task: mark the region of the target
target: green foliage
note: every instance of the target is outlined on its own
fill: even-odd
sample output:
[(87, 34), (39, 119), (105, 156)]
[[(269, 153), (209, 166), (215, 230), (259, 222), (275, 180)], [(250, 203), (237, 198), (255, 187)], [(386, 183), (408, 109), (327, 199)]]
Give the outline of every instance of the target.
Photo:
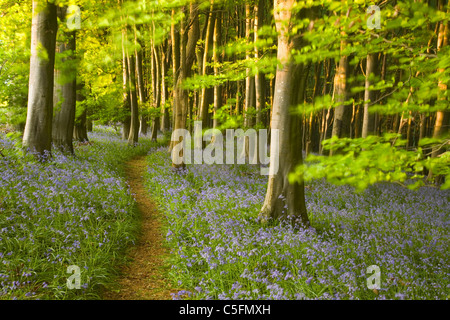
[(28, 90), (28, 80), (30, 51), (31, 9), (31, 1), (16, 1), (0, 0), (1, 21), (0, 28), (0, 124), (9, 124), (15, 126), (19, 126), (25, 123), (26, 117), (26, 110)]
[[(437, 22), (448, 22), (450, 18), (450, 11), (439, 11), (434, 4), (408, 1), (386, 2), (381, 5), (381, 29), (369, 30), (366, 25), (367, 19), (366, 8), (373, 3), (366, 1), (343, 2), (339, 1), (319, 1), (322, 5), (311, 29), (303, 33), (305, 44), (301, 50), (292, 53), (296, 62), (306, 64), (316, 63), (328, 58), (337, 61), (343, 55), (348, 55), (350, 68), (347, 86), (351, 89), (345, 105), (361, 108), (365, 102), (362, 94), (365, 90), (365, 60), (368, 54), (375, 53), (381, 58), (387, 55), (385, 77), (373, 77), (370, 89), (378, 92), (378, 100), (369, 102), (369, 112), (384, 116), (402, 114), (406, 117), (422, 113), (426, 115), (439, 110), (449, 110), (448, 91), (439, 90), (438, 82), (449, 84), (450, 60), (450, 47), (444, 47), (437, 53), (435, 27)], [(323, 141), (323, 150), (333, 150), (333, 156), (309, 155), (305, 164), (301, 165), (290, 176), (291, 181), (309, 181), (322, 178), (337, 184), (349, 184), (361, 191), (370, 185), (383, 181), (406, 183), (410, 189), (426, 184), (425, 177), (430, 170), (436, 175), (444, 176), (446, 181), (441, 187), (447, 189), (449, 185), (450, 174), (449, 165), (448, 136), (444, 135), (441, 139), (423, 139), (415, 149), (407, 148), (403, 135), (385, 133), (384, 136), (353, 139), (340, 139), (336, 137)], [(308, 115), (326, 109), (331, 109), (342, 104), (336, 102), (332, 95), (316, 96), (314, 101), (308, 97), (305, 102), (294, 108), (293, 112)], [(431, 157), (431, 149), (439, 146), (444, 153), (435, 159)], [(301, 3), (297, 9), (310, 7), (320, 3), (316, 1)], [(296, 23), (299, 29), (308, 22), (300, 19)]]
[[(290, 182), (299, 181), (310, 181), (323, 178), (332, 183), (339, 185), (350, 185), (361, 191), (373, 184), (381, 182), (388, 182), (405, 183), (411, 189), (416, 189), (421, 186), (425, 185), (423, 169), (432, 170), (437, 175), (445, 175), (447, 180), (450, 178), (449, 151), (439, 158), (424, 157), (423, 151), (421, 147), (413, 151), (409, 151), (404, 148), (406, 141), (401, 139), (399, 134), (385, 134), (381, 137), (373, 136), (366, 138), (351, 139), (334, 137), (323, 142), (324, 150), (331, 150), (335, 152), (332, 156), (320, 156), (311, 154), (306, 158), (306, 162), (296, 168), (294, 172), (289, 175)], [(441, 188), (448, 188), (448, 183)]]

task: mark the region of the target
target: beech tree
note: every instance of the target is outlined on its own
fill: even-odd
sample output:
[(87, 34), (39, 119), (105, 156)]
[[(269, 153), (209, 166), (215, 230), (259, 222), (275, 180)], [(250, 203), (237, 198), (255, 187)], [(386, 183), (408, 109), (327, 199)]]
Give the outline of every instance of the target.
[[(334, 95), (337, 105), (335, 108), (332, 132), (332, 136), (336, 136), (340, 138), (350, 136), (351, 106), (346, 103), (349, 96), (348, 80), (349, 76), (349, 57), (345, 53), (347, 42), (344, 38), (340, 42), (340, 56), (337, 64), (334, 82)], [(345, 38), (345, 31), (342, 27), (341, 35)]]
[(49, 1), (35, 0), (33, 3), (33, 12), (31, 36), (31, 51), (27, 118), (23, 138), (23, 145), (43, 156), (47, 152), (51, 153), (52, 135), (53, 99), (54, 75), (55, 53), (57, 26), (57, 8), (55, 4)]
[(376, 91), (370, 89), (370, 87), (374, 82), (373, 78), (377, 75), (378, 64), (377, 57), (377, 53), (372, 53), (367, 55), (366, 70), (365, 91), (364, 100), (365, 100), (364, 107), (364, 113), (362, 131), (362, 137), (365, 138), (370, 134), (374, 134), (375, 130), (375, 114), (370, 112), (369, 107), (371, 103), (375, 102), (376, 98)]
[[(272, 131), (277, 130), (279, 135), (272, 133), (271, 138), (270, 172), (265, 200), (259, 216), (263, 221), (288, 217), (298, 219), (306, 226), (310, 225), (305, 205), (304, 188), (303, 182), (289, 182), (289, 174), (293, 172), (296, 166), (300, 165), (302, 161), (301, 119), (298, 114), (290, 114), (290, 108), (299, 101), (298, 90), (303, 92), (305, 88), (296, 88), (294, 80), (304, 77), (303, 66), (296, 64), (291, 55), (292, 50), (300, 50), (303, 43), (301, 38), (292, 33), (296, 18), (313, 17), (314, 9), (304, 9), (299, 12), (294, 12), (296, 0), (274, 0), (274, 12), (276, 27), (279, 33), (278, 38), (277, 57), (281, 65), (277, 67), (271, 124)], [(278, 156), (276, 148), (277, 144), (279, 152), (279, 162), (278, 171), (274, 173), (274, 166)]]
[(137, 95), (136, 84), (136, 68), (135, 57), (130, 51), (132, 50), (127, 50), (126, 55), (128, 70), (129, 83), (130, 101), (131, 102), (130, 107), (131, 111), (130, 120), (130, 130), (128, 138), (128, 142), (131, 146), (138, 142), (139, 130), (139, 111)]
[[(59, 68), (55, 70), (54, 102), (53, 102), (55, 111), (52, 134), (54, 144), (61, 149), (73, 153), (73, 135), (76, 110), (76, 91), (77, 87), (76, 83), (77, 79), (76, 74), (77, 73), (75, 56), (76, 46), (76, 31), (71, 31), (67, 32), (62, 28), (60, 28), (62, 38), (57, 44), (57, 52), (65, 57), (61, 60)], [(58, 14), (60, 21), (65, 21), (67, 11), (67, 7), (62, 7), (58, 9)]]

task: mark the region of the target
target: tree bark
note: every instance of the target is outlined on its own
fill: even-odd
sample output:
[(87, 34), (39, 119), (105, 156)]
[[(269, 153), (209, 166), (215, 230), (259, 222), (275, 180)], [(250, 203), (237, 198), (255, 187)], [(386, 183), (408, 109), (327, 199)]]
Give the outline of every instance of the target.
[[(135, 45), (140, 45), (135, 49), (136, 65), (136, 69), (137, 85), (139, 96), (139, 103), (142, 109), (146, 105), (147, 101), (147, 94), (145, 86), (143, 68), (143, 52), (144, 48), (141, 44), (137, 37), (137, 30), (135, 30)], [(139, 130), (141, 134), (146, 135), (148, 130), (148, 118), (143, 112), (140, 117), (140, 128)]]
[(123, 121), (122, 140), (128, 140), (130, 132), (131, 122), (131, 100), (129, 92), (129, 86), (130, 88), (129, 79), (129, 64), (128, 64), (126, 44), (127, 38), (127, 31), (125, 25), (122, 30), (122, 65), (123, 87)]
[[(153, 106), (157, 113), (160, 111), (161, 103), (161, 93), (160, 70), (160, 58), (159, 49), (152, 44), (152, 61), (153, 74), (152, 78), (153, 98)], [(156, 142), (157, 138), (158, 129), (160, 125), (160, 119), (159, 115), (155, 115), (152, 121), (151, 140)]]
[[(332, 132), (332, 136), (336, 136), (339, 138), (348, 137), (350, 134), (350, 124), (352, 113), (352, 106), (344, 104), (348, 97), (347, 79), (348, 79), (348, 56), (341, 56), (337, 68), (334, 81), (335, 91), (335, 99), (338, 104), (335, 109), (333, 127)], [(341, 52), (345, 47), (345, 42), (341, 40)]]
[[(173, 22), (171, 26), (171, 35), (172, 57), (172, 63), (173, 85), (172, 95), (173, 103), (173, 109), (172, 122), (175, 129), (175, 119), (177, 112), (177, 105), (178, 101), (177, 92), (177, 87), (180, 70), (180, 32), (176, 24)], [(175, 8), (172, 11), (172, 20), (175, 16)], [(172, 148), (172, 142), (170, 148)]]
[[(180, 37), (179, 48), (174, 48), (173, 54), (175, 55), (179, 54), (179, 73), (176, 79), (176, 83), (174, 86), (174, 91), (176, 91), (176, 99), (174, 102), (175, 109), (174, 130), (181, 129), (186, 129), (188, 105), (188, 89), (183, 88), (182, 83), (189, 77), (195, 57), (195, 50), (197, 41), (199, 36), (198, 21), (198, 7), (194, 3), (190, 3), (189, 18), (183, 18), (180, 24)], [(178, 164), (172, 163), (173, 167), (177, 169), (185, 167), (185, 163)], [(181, 139), (177, 141), (171, 141), (171, 151), (174, 144), (182, 143)], [(183, 6), (183, 11), (187, 12), (187, 6)], [(179, 53), (176, 53), (175, 49), (179, 49)]]
[[(213, 52), (214, 70), (214, 74), (217, 78), (220, 73), (220, 69), (218, 65), (221, 61), (221, 55), (219, 51), (221, 44), (221, 39), (222, 27), (221, 29), (222, 21), (222, 15), (220, 11), (216, 14), (215, 24), (213, 42)], [(222, 85), (214, 85), (214, 110), (215, 114), (213, 122), (213, 128), (217, 128), (219, 125), (219, 121), (217, 113), (222, 106)]]
[[(211, 68), (207, 66), (210, 58), (210, 53), (213, 43), (213, 39), (215, 23), (216, 15), (214, 11), (214, 1), (211, 1), (208, 23), (205, 38), (205, 42), (203, 55), (202, 70), (202, 75), (206, 75), (210, 73)], [(199, 118), (202, 122), (203, 129), (209, 128), (209, 114), (208, 110), (213, 98), (212, 95), (214, 92), (209, 88), (203, 87), (201, 90), (201, 98), (200, 103)]]
[[(264, 76), (261, 72), (257, 72), (255, 76), (255, 90), (256, 126), (262, 126), (262, 111), (265, 107), (265, 93)], [(256, 12), (255, 15), (254, 30), (255, 52), (255, 60), (260, 59), (260, 51), (256, 45), (259, 39), (258, 32), (264, 24), (265, 0), (258, 0), (258, 5), (254, 7)]]
[[(247, 67), (246, 71), (245, 88), (244, 117), (244, 126), (248, 128), (253, 126), (254, 117), (250, 114), (255, 105), (255, 77), (251, 77), (251, 69)], [(249, 42), (252, 28), (252, 21), (251, 14), (252, 12), (250, 4), (246, 4), (246, 20), (245, 37)], [(246, 57), (247, 61), (251, 59), (251, 52), (247, 50)]]
[[(76, 108), (76, 76), (77, 70), (74, 63), (76, 47), (76, 31), (61, 35), (65, 38), (65, 42), (60, 42), (57, 49), (61, 54), (69, 51), (69, 57), (63, 61), (60, 69), (55, 69), (54, 100), (54, 114), (52, 133), (52, 138), (54, 145), (62, 151), (66, 151), (72, 154), (74, 153), (73, 144), (73, 136)], [(61, 21), (65, 21), (65, 17), (67, 8), (65, 7), (59, 10)]]
[(47, 151), (51, 155), (52, 131), (53, 103), (54, 69), (56, 40), (57, 28), (57, 9), (56, 5), (48, 1), (41, 1), (35, 0), (33, 3), (33, 12), (31, 38), (31, 51), (28, 102), (27, 111), (27, 117), (23, 139), (23, 146), (40, 155), (44, 155)]
[[(83, 105), (81, 114), (75, 119), (74, 128), (73, 139), (80, 142), (85, 142), (89, 141), (88, 137), (87, 128), (87, 111), (85, 107)], [(83, 93), (84, 85), (83, 83), (79, 83), (81, 84), (77, 85), (76, 100), (78, 102), (82, 102), (86, 99)], [(77, 112), (79, 111), (77, 106)]]
[(129, 88), (131, 104), (131, 113), (130, 130), (128, 138), (128, 145), (134, 145), (138, 143), (139, 133), (139, 113), (137, 96), (136, 87), (136, 76), (135, 61), (135, 57), (127, 52), (128, 72), (129, 80), (130, 88)]
[(365, 101), (364, 106), (364, 112), (362, 132), (362, 137), (365, 138), (375, 133), (375, 114), (370, 112), (369, 111), (369, 105), (376, 100), (376, 91), (368, 89), (374, 82), (372, 78), (378, 75), (377, 69), (378, 69), (377, 53), (367, 54), (366, 71), (365, 89), (364, 98)]
[(170, 129), (170, 118), (168, 106), (166, 105), (168, 94), (166, 79), (167, 74), (168, 64), (166, 60), (169, 55), (168, 50), (169, 46), (167, 44), (167, 39), (162, 46), (161, 55), (162, 53), (161, 60), (161, 97), (162, 115), (160, 131), (165, 132)]
[[(306, 208), (303, 182), (290, 183), (288, 178), (290, 173), (302, 162), (301, 116), (294, 114), (290, 114), (289, 109), (293, 104), (297, 103), (299, 98), (295, 84), (303, 67), (297, 66), (290, 56), (293, 49), (300, 50), (302, 43), (301, 38), (289, 36), (293, 26), (292, 21), (294, 17), (292, 11), (296, 2), (295, 0), (274, 0), (274, 11), (277, 31), (279, 32), (277, 57), (281, 65), (277, 66), (273, 109), (271, 123), (272, 130), (271, 137), (270, 172), (265, 200), (259, 216), (263, 222), (273, 219), (290, 218), (297, 219), (305, 226), (310, 226)], [(302, 9), (299, 14), (303, 17), (313, 15), (313, 9)], [(276, 164), (277, 159), (279, 164), (277, 171)]]

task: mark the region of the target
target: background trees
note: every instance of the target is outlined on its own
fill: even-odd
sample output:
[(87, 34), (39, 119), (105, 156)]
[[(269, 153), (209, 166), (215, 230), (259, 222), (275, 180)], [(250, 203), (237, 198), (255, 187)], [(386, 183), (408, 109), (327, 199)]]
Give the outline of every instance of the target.
[[(60, 16), (58, 41), (61, 45), (53, 65), (53, 31), (56, 25), (54, 10), (68, 5), (67, 1), (49, 2), (36, 0), (34, 5), (48, 8), (36, 15), (31, 34), (31, 1), (14, 2), (2, 0), (0, 4), (2, 24), (0, 35), (0, 98), (1, 121), (22, 130), (25, 120), (25, 104), (29, 104), (28, 121), (24, 134), (24, 144), (42, 152), (50, 149), (50, 142), (70, 148), (72, 125), (74, 139), (86, 141), (91, 121), (114, 125), (121, 130), (123, 139), (134, 145), (149, 126), (154, 140), (159, 132), (182, 128), (193, 129), (192, 121), (201, 120), (204, 128), (275, 128), (284, 130), (280, 138), (283, 144), (283, 185), (278, 193), (286, 193), (285, 186), (298, 186), (293, 196), (301, 200), (301, 181), (320, 177), (361, 187), (380, 181), (404, 182), (411, 178), (415, 179), (414, 187), (434, 181), (445, 188), (449, 186), (448, 151), (449, 114), (448, 107), (449, 54), (448, 43), (448, 1), (384, 1), (379, 3), (381, 16), (379, 29), (367, 28), (369, 1), (321, 1), (317, 2), (259, 0), (236, 3), (232, 1), (159, 1), (155, 0), (80, 2), (82, 25), (75, 36), (63, 35), (64, 23)], [(274, 9), (280, 5), (288, 6), (291, 35), (286, 38), (281, 31), (285, 29), (276, 18), (279, 13)], [(265, 204), (264, 215), (282, 216), (281, 204)], [(55, 70), (58, 77), (65, 78), (60, 88), (51, 81)], [(301, 166), (301, 149), (309, 155), (308, 161)], [(76, 110), (73, 116), (74, 96), (76, 78)], [(52, 36), (36, 40), (45, 32), (51, 32)], [(32, 47), (31, 61), (24, 49)], [(67, 89), (70, 94), (54, 95)], [(76, 48), (68, 40), (76, 40)]]

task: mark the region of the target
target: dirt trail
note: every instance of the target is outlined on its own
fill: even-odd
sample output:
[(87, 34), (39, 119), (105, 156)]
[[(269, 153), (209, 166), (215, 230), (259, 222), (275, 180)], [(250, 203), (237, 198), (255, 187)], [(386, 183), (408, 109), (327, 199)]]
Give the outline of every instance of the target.
[(156, 205), (150, 199), (144, 185), (144, 175), (146, 167), (145, 155), (134, 159), (128, 162), (126, 167), (127, 179), (136, 200), (139, 212), (141, 216), (141, 233), (136, 245), (130, 248), (127, 254), (131, 262), (121, 269), (122, 275), (119, 281), (119, 285), (118, 290), (109, 290), (103, 293), (103, 300), (171, 300), (171, 294), (179, 291), (171, 288), (169, 283), (164, 278), (164, 259), (167, 255), (168, 251), (163, 245), (164, 236), (162, 232)]

